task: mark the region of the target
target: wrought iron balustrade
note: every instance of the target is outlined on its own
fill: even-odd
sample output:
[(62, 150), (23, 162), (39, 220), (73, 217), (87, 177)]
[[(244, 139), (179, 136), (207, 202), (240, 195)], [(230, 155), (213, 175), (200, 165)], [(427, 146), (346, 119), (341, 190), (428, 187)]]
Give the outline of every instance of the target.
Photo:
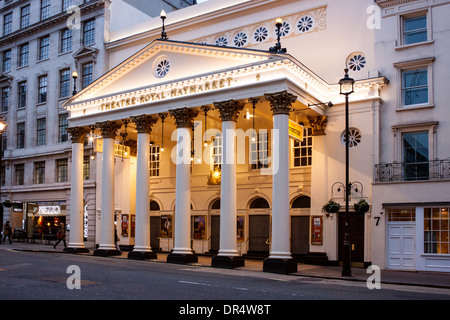
[(374, 179), (376, 183), (410, 181), (423, 181), (450, 180), (450, 158), (442, 160), (435, 160), (424, 162), (419, 162), (411, 163), (403, 162), (381, 163), (375, 165)]

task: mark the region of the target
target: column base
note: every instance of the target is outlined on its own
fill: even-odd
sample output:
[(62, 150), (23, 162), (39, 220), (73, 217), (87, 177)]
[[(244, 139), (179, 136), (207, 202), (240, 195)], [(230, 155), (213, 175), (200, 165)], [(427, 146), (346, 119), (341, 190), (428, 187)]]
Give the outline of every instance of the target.
[(73, 254), (88, 253), (90, 252), (90, 250), (86, 248), (84, 248), (78, 247), (80, 248), (74, 247), (75, 248), (69, 247), (67, 247), (63, 249), (63, 251), (69, 253)]
[(232, 257), (226, 256), (221, 256), (217, 255), (212, 258), (212, 262), (211, 265), (212, 267), (221, 268), (232, 269), (240, 267), (243, 267), (245, 264), (245, 260), (243, 257), (239, 256), (230, 256)]
[(95, 251), (94, 249), (93, 255), (96, 256), (106, 257), (113, 256), (119, 256), (121, 255), (121, 251), (114, 249), (96, 249)]
[(263, 265), (263, 271), (265, 272), (281, 274), (287, 274), (297, 272), (297, 263), (295, 260), (291, 259), (280, 259), (268, 258), (264, 260)]
[(157, 259), (157, 255), (155, 252), (151, 251), (132, 251), (128, 253), (128, 259), (138, 260)]
[(169, 263), (179, 264), (196, 263), (198, 262), (198, 258), (196, 254), (191, 253), (189, 254), (184, 254), (172, 253), (167, 256), (167, 260), (165, 260)]

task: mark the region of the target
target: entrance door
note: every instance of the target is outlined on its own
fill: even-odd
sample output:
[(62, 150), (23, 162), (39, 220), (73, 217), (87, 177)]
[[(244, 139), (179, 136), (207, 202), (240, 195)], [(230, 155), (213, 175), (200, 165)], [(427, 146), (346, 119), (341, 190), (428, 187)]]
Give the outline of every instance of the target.
[(309, 216), (291, 216), (291, 254), (305, 254), (309, 252)]
[(269, 245), (267, 242), (270, 236), (270, 215), (249, 215), (249, 252), (259, 253), (265, 255), (269, 254)]
[[(349, 232), (351, 251), (351, 262), (353, 266), (358, 267), (364, 267), (364, 215), (360, 214), (355, 214), (354, 212), (350, 212), (348, 216)], [(339, 213), (339, 218), (338, 249), (338, 257), (339, 261), (343, 261), (343, 243), (345, 227), (345, 213), (341, 212), (343, 213)]]
[(218, 251), (220, 247), (220, 216), (218, 215), (211, 215), (211, 239), (210, 237), (211, 242), (210, 247), (210, 251)]
[(415, 270), (415, 223), (409, 223), (389, 222), (388, 227), (388, 245), (387, 243), (388, 250), (387, 265), (389, 269)]
[(161, 218), (159, 216), (157, 217), (152, 217), (154, 216), (150, 217), (150, 245), (153, 251), (159, 251), (160, 249), (159, 236), (160, 238), (160, 222)]

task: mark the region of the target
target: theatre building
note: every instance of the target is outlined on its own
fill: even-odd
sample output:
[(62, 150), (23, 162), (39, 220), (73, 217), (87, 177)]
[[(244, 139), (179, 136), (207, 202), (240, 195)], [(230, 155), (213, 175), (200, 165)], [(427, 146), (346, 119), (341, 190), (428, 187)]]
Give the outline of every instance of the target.
[[(212, 0), (167, 15), (119, 32), (112, 31), (106, 47), (111, 69), (63, 104), (70, 114), (68, 131), (72, 142), (70, 199), (67, 209), (70, 226), (69, 250), (75, 252), (93, 250), (96, 255), (118, 255), (113, 237), (117, 229), (121, 247), (130, 249), (128, 258), (151, 259), (160, 252), (170, 252), (166, 261), (176, 263), (196, 262), (198, 254), (211, 254), (213, 267), (240, 267), (248, 256), (266, 257), (263, 270), (287, 273), (296, 271), (297, 261), (337, 265), (343, 258), (345, 191), (349, 194), (350, 210), (348, 220), (352, 265), (362, 267), (374, 263), (386, 268), (386, 245), (391, 209), (399, 207), (394, 200), (374, 199), (376, 189), (383, 186), (376, 179), (375, 169), (391, 156), (383, 144), (390, 144), (392, 128), (402, 131), (404, 118), (386, 128), (385, 107), (398, 108), (396, 88), (402, 81), (393, 76), (389, 68), (397, 61), (376, 57), (382, 38), (368, 23), (371, 19), (369, 8), (382, 8), (371, 1), (232, 1), (226, 2)], [(83, 161), (88, 154), (95, 169), (95, 219), (84, 217)], [(349, 104), (350, 131), (347, 138), (345, 134), (346, 103), (338, 81), (345, 76), (344, 68), (355, 81)], [(346, 137), (349, 143), (350, 190), (345, 190)], [(95, 235), (84, 240), (85, 220), (95, 222)], [(331, 200), (341, 205), (340, 212), (328, 212), (323, 208)], [(362, 199), (369, 204), (368, 212), (360, 213), (353, 205)], [(389, 26), (385, 31), (397, 35), (396, 26)], [(419, 192), (421, 186), (412, 182), (411, 188)], [(393, 68), (410, 68), (400, 63)], [(440, 182), (448, 191), (448, 183)], [(433, 64), (430, 58), (422, 63)], [(383, 14), (376, 18), (387, 19)]]

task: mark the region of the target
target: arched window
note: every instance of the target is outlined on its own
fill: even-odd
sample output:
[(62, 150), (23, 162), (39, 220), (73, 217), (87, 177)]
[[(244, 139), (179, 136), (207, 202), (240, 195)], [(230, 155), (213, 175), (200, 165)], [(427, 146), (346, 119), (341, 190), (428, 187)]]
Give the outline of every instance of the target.
[(259, 197), (254, 199), (253, 199), (250, 205), (251, 210), (252, 209), (261, 208), (270, 208), (269, 203), (263, 198)]
[(151, 202), (150, 200), (150, 211), (160, 211), (160, 207), (158, 203), (156, 201), (152, 200)]
[(310, 197), (306, 196), (298, 196), (292, 203), (292, 208), (310, 208), (311, 206), (311, 201)]
[(220, 208), (220, 198), (216, 199), (213, 203), (211, 207), (212, 210), (219, 210)]

